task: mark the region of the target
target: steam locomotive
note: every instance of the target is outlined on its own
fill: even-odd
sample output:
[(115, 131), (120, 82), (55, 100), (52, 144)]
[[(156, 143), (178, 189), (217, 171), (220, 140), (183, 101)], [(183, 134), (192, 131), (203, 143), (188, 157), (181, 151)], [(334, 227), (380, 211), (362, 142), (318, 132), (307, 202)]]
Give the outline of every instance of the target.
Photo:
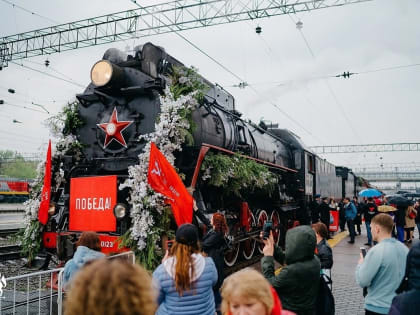
[[(258, 125), (241, 118), (241, 114), (236, 110), (234, 97), (220, 86), (200, 77), (208, 87), (203, 100), (193, 112), (192, 117), (195, 127), (193, 131), (194, 145), (184, 145), (182, 152), (176, 153), (176, 168), (185, 175), (184, 183), (194, 191), (193, 195), (200, 213), (207, 217), (216, 211), (224, 211), (228, 222), (230, 246), (225, 255), (226, 266), (234, 266), (238, 259), (249, 260), (263, 249), (256, 239), (266, 221), (272, 220), (276, 243), (281, 243), (288, 228), (308, 222), (307, 205), (316, 193), (337, 198), (356, 195), (357, 178), (349, 169), (335, 166), (310, 151), (294, 133), (276, 126)], [(127, 189), (119, 190), (118, 186), (128, 178), (128, 166), (138, 164), (138, 156), (146, 144), (138, 137), (154, 131), (156, 118), (160, 112), (160, 99), (174, 67), (185, 67), (182, 63), (165, 52), (163, 48), (147, 43), (136, 48), (133, 56), (113, 48), (106, 50), (102, 60), (94, 65), (91, 71), (92, 81), (83, 93), (76, 96), (80, 104), (78, 113), (85, 123), (76, 129), (78, 139), (83, 145), (81, 160), (76, 165), (74, 155), (63, 156), (60, 161), (67, 181), (51, 197), (56, 203), (43, 238), (45, 248), (56, 249), (61, 258), (72, 257), (74, 240), (81, 231), (94, 230), (100, 234), (103, 252), (117, 251), (116, 239), (130, 228), (130, 208), (126, 201), (129, 193)], [(245, 199), (234, 196), (224, 196), (221, 188), (211, 187), (201, 179), (203, 159), (210, 153), (230, 155), (237, 154), (267, 166), (278, 179), (274, 192), (269, 196), (258, 190), (247, 194)]]

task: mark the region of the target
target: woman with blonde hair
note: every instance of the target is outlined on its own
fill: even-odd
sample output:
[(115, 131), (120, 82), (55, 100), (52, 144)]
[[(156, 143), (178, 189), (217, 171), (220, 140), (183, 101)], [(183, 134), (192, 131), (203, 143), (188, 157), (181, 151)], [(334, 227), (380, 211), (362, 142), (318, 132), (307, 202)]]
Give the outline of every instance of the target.
[(73, 281), (65, 303), (65, 315), (154, 315), (156, 308), (155, 295), (153, 289), (152, 280), (148, 272), (138, 265), (130, 263), (120, 258), (114, 258), (110, 259), (100, 259), (86, 264), (75, 277)]
[(222, 301), (222, 314), (227, 315), (284, 315), (290, 315), (295, 313), (282, 310), (281, 303), (276, 292), (262, 274), (251, 268), (247, 268), (233, 274), (227, 278), (225, 280), (221, 289)]
[(198, 242), (198, 229), (193, 224), (182, 224), (176, 232), (176, 238), (171, 250), (167, 254), (162, 262), (153, 273), (154, 282), (158, 288), (158, 302), (159, 306), (156, 315), (168, 314), (175, 315), (179, 314), (186, 315), (214, 315), (215, 311), (215, 304), (213, 292), (213, 287), (217, 281), (217, 271), (215, 265), (210, 257), (205, 257), (201, 254)]

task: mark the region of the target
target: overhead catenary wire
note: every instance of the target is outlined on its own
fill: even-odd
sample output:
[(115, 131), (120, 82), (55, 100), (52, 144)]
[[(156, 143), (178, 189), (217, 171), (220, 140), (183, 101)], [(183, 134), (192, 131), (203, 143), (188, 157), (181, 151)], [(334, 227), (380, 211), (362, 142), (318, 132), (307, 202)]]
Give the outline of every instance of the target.
[[(245, 82), (242, 78), (229, 69), (220, 62), (211, 56), (202, 49), (193, 43), (184, 36), (180, 34), (176, 31), (173, 32), (180, 37), (200, 52), (217, 64), (223, 69), (229, 73), (241, 82)], [(288, 114), (270, 99), (267, 96), (263, 95), (252, 86), (249, 87), (261, 98), (265, 98), (271, 105), (277, 109), (286, 117), (293, 122), (303, 130), (316, 139), (322, 143), (322, 142), (300, 123)], [(140, 5), (134, 0), (129, 0), (140, 8), (146, 9)], [(169, 20), (167, 16), (164, 13), (163, 15)], [(159, 18), (158, 21), (162, 22)]]
[[(327, 79), (324, 79), (325, 85), (326, 83), (327, 88), (331, 95), (334, 101), (353, 132), (357, 139), (361, 142), (361, 138), (360, 136), (354, 127), (352, 122), (345, 111), (343, 106), (336, 95), (332, 88)], [(302, 37), (309, 52), (315, 61), (316, 57), (312, 49), (301, 28), (297, 28)], [(289, 13), (288, 15), (294, 24), (296, 25), (296, 23), (293, 19)]]
[[(81, 84), (69, 76), (57, 70), (53, 67), (50, 64), (48, 67), (48, 70), (50, 70), (60, 75), (69, 80), (79, 84), (81, 85), (83, 84)], [(27, 62), (38, 65), (43, 66), (45, 66), (45, 64), (44, 64), (30, 60), (29, 61), (28, 59), (24, 61)]]
[(9, 62), (19, 66), (20, 66), (26, 69), (34, 71), (47, 76), (66, 82), (79, 87), (83, 88), (86, 87), (76, 82), (71, 81), (64, 78), (60, 77), (47, 73), (47, 72), (36, 69), (23, 64), (24, 63), (19, 63), (12, 61)]
[(47, 112), (31, 108), (26, 106), (14, 104), (7, 101), (6, 102), (5, 100), (3, 105), (8, 105), (10, 106), (17, 107), (25, 109), (34, 111), (39, 112), (46, 114), (47, 114)]
[(10, 1), (6, 0), (0, 0), (1, 1), (12, 6), (28, 13), (34, 16), (36, 16), (44, 19), (49, 21), (50, 22), (57, 24), (61, 24), (61, 23), (56, 21), (52, 19), (42, 15), (34, 12), (30, 10), (16, 4)]

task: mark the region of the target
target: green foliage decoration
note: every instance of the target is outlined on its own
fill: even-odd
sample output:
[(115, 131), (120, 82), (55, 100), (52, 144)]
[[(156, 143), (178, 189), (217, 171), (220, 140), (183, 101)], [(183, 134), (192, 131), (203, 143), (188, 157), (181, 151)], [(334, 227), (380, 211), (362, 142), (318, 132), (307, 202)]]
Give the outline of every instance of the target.
[(268, 167), (255, 161), (236, 154), (232, 156), (221, 154), (215, 154), (211, 152), (205, 156), (201, 169), (203, 173), (202, 179), (212, 186), (221, 187), (225, 193), (230, 194), (232, 193), (241, 198), (243, 191), (254, 191), (256, 188), (264, 190), (270, 194), (272, 193), (277, 182), (277, 177), (270, 171)]

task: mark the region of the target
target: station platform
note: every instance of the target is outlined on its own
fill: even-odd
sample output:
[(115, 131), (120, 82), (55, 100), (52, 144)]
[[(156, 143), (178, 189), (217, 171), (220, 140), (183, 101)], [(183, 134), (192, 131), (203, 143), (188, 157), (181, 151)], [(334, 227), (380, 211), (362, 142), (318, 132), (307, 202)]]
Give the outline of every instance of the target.
[[(360, 247), (364, 246), (363, 244), (367, 242), (366, 230), (364, 226), (362, 226), (362, 234), (356, 236), (354, 244), (349, 244), (348, 241), (350, 239), (347, 231), (336, 234), (333, 239), (329, 240), (329, 243), (333, 250), (333, 257), (332, 280), (333, 282), (332, 287), (336, 305), (336, 314), (341, 315), (360, 315), (365, 314), (364, 305), (363, 290), (357, 284), (355, 280), (355, 270), (359, 259)], [(370, 247), (366, 247), (368, 251)]]
[[(366, 229), (363, 223), (361, 231), (361, 235), (357, 235), (354, 244), (348, 244), (349, 239), (348, 232), (339, 233), (332, 239), (328, 241), (333, 250), (333, 260), (334, 262), (332, 270), (333, 290), (333, 294), (335, 298), (336, 308), (336, 315), (365, 315), (363, 291), (357, 284), (355, 280), (355, 271), (360, 255), (360, 247), (365, 247), (368, 251), (370, 246), (363, 246), (367, 241)], [(416, 227), (414, 235), (415, 240), (416, 239), (420, 238)]]

